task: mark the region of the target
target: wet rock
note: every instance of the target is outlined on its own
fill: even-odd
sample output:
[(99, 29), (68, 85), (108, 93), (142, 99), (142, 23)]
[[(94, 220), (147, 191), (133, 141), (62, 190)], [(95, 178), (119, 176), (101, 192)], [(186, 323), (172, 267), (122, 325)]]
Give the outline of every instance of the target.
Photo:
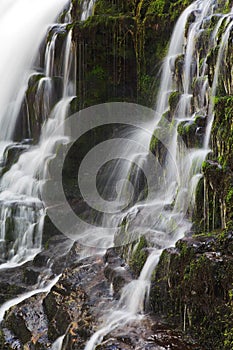
[(193, 121), (188, 121), (181, 122), (178, 126), (178, 133), (181, 137), (183, 141), (188, 148), (200, 147), (202, 144), (205, 130), (204, 128), (199, 126), (197, 121)]
[(70, 285), (65, 279), (60, 280), (60, 284), (55, 286), (44, 300), (43, 304), (44, 306), (45, 312), (48, 317), (49, 322), (48, 329), (48, 336), (51, 341), (55, 341), (57, 337), (58, 337), (65, 333), (70, 325), (73, 320), (77, 320), (81, 319), (86, 326), (86, 333), (88, 333), (89, 317), (90, 319), (88, 304), (87, 306), (88, 297), (85, 291), (79, 286), (75, 287)]
[(120, 327), (112, 332), (111, 335), (106, 336), (101, 343), (96, 348), (96, 350), (125, 350), (130, 349), (139, 350), (143, 349), (144, 350), (164, 350), (168, 349), (187, 350), (201, 350), (202, 348), (196, 344), (190, 339), (185, 340), (182, 334), (175, 330), (171, 330), (164, 325), (156, 321), (149, 317), (147, 317), (142, 320), (135, 321), (128, 324), (123, 327)]
[(176, 247), (165, 250), (162, 255), (154, 275), (150, 297), (152, 306), (155, 313), (165, 316), (167, 320), (185, 332), (190, 333), (200, 341), (205, 349), (228, 349), (228, 346), (224, 347), (226, 343), (226, 338), (230, 336), (233, 319), (232, 312), (231, 291), (233, 280), (233, 262), (232, 255), (225, 254), (221, 244), (217, 236), (210, 237), (201, 235), (193, 238), (191, 237), (183, 239), (177, 242)]
[[(52, 235), (50, 239), (47, 241), (42, 250), (39, 254), (37, 254), (33, 261), (33, 265), (41, 268), (45, 268), (49, 266), (54, 274), (60, 274), (64, 269), (64, 268), (69, 266), (74, 263), (74, 259), (78, 260), (79, 256), (78, 251), (80, 252), (80, 246), (65, 236), (59, 234), (57, 235)], [(75, 253), (75, 259), (74, 257), (74, 251)]]
[(49, 242), (53, 236), (59, 236), (64, 237), (61, 233), (53, 223), (48, 215), (46, 215), (44, 221), (42, 237), (42, 244), (45, 245), (49, 245)]
[(40, 274), (40, 272), (35, 270), (35, 269), (30, 268), (26, 268), (24, 271), (24, 282), (29, 285), (33, 285), (36, 284), (37, 281)]
[[(76, 261), (79, 255), (80, 245), (75, 242), (69, 253), (72, 258), (73, 265), (70, 260), (70, 267), (66, 268), (58, 281), (47, 295), (42, 293), (32, 297), (13, 307), (7, 312), (2, 327), (2, 339), (5, 349), (28, 349), (44, 350), (50, 349), (53, 342), (59, 337), (65, 334), (62, 347), (63, 350), (82, 350), (94, 331), (100, 328), (105, 315), (116, 303), (112, 296), (110, 285), (111, 281), (116, 280), (116, 289), (131, 280), (131, 274), (123, 259), (119, 257), (113, 249), (108, 250), (104, 257), (97, 255)], [(182, 334), (162, 327), (150, 315), (144, 318), (140, 316), (138, 320), (125, 325), (121, 325), (104, 338), (98, 349), (169, 349), (170, 344), (176, 344), (173, 349), (201, 349), (184, 340)], [(122, 267), (125, 271), (122, 275)], [(118, 275), (115, 271), (121, 271)]]
[(27, 285), (23, 282), (24, 280), (24, 267), (28, 266), (28, 264), (24, 264), (26, 265), (23, 267), (5, 270), (2, 270), (0, 276), (0, 304), (2, 304), (7, 301), (15, 297), (16, 295), (24, 293), (27, 289)]
[(49, 320), (49, 324), (48, 333), (51, 340), (55, 340), (59, 336), (66, 333), (63, 343), (63, 348), (68, 350), (75, 349), (81, 349), (94, 331), (93, 328), (96, 323), (103, 314), (107, 301), (111, 300), (110, 289), (110, 283), (105, 279), (104, 272), (104, 268), (105, 264), (101, 256), (96, 256), (81, 260), (79, 263), (75, 264), (64, 272), (58, 284), (53, 288), (44, 301), (45, 311)]
[[(32, 346), (37, 343), (37, 340), (40, 339), (40, 344), (43, 343), (43, 350), (49, 344), (46, 331), (47, 327), (47, 320), (46, 316), (43, 311), (42, 300), (45, 295), (41, 293), (26, 300), (8, 310), (5, 316), (3, 323), (3, 332), (8, 345), (10, 349), (14, 349), (14, 343), (23, 344), (32, 344)], [(38, 346), (36, 349), (40, 349)]]
[(129, 270), (129, 266), (125, 264), (125, 262), (117, 255), (116, 251), (112, 248), (113, 249), (108, 249), (108, 250), (105, 255), (106, 266), (105, 267), (104, 272), (105, 276), (112, 284), (114, 292), (114, 298), (118, 298), (120, 293), (119, 293), (123, 286), (128, 283), (133, 279), (131, 272)]
[(15, 163), (16, 163), (19, 157), (23, 152), (27, 150), (29, 146), (26, 141), (21, 143), (17, 143), (9, 145), (6, 149), (4, 153), (4, 160), (2, 165), (3, 167), (1, 175), (2, 174), (3, 174), (10, 169), (11, 166)]
[[(7, 312), (2, 325), (3, 335), (3, 341), (9, 346), (5, 349), (13, 349), (12, 344), (18, 343), (20, 349), (25, 345), (29, 349), (50, 349), (53, 341), (58, 337), (66, 333), (64, 342), (68, 344), (66, 349), (72, 349), (71, 345), (75, 341), (76, 349), (80, 349), (91, 335), (93, 324), (93, 315), (89, 312), (92, 308), (96, 310), (93, 314), (97, 316), (98, 310), (104, 311), (100, 305), (105, 297), (110, 299), (109, 288), (109, 284), (105, 281), (103, 272), (104, 268), (103, 258), (99, 257), (88, 258), (77, 263), (73, 263), (72, 268), (67, 268), (63, 273), (60, 279), (47, 295), (45, 293), (41, 293), (28, 299), (13, 307)], [(78, 246), (74, 245), (71, 250), (71, 255), (73, 257)]]

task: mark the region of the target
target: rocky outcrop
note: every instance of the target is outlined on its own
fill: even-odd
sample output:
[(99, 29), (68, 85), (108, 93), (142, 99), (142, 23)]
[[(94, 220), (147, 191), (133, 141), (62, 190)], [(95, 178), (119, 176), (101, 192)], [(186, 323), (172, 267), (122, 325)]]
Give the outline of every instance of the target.
[(218, 236), (202, 236), (186, 238), (177, 242), (176, 247), (165, 250), (162, 255), (159, 263), (154, 273), (152, 289), (151, 290), (151, 302), (154, 313), (162, 315), (171, 323), (188, 334), (190, 333), (198, 338), (205, 349), (223, 349), (230, 350), (232, 347), (232, 324), (233, 320), (232, 297), (233, 270), (232, 247), (232, 235), (230, 232), (224, 239), (224, 235)]
[[(108, 261), (108, 257), (96, 256), (84, 259), (79, 262), (75, 262), (78, 258), (79, 245), (75, 244), (70, 251), (67, 265), (72, 265), (65, 269), (57, 284), (52, 289), (48, 294), (39, 294), (30, 298), (11, 308), (5, 316), (2, 327), (3, 331), (2, 338), (7, 349), (13, 349), (13, 343), (26, 344), (29, 348), (34, 346), (38, 349), (49, 349), (54, 341), (60, 336), (66, 333), (64, 341), (66, 345), (66, 349), (81, 349), (94, 331), (93, 328), (98, 322), (99, 317), (102, 317), (104, 306), (112, 297), (110, 286), (111, 281), (105, 278), (105, 267), (109, 270), (120, 268), (112, 258)], [(119, 282), (122, 278), (122, 273), (119, 273), (119, 279), (116, 272), (115, 277)], [(119, 286), (116, 286), (116, 290), (119, 290)], [(74, 348), (72, 344), (76, 344)], [(106, 269), (106, 276), (108, 272)]]
[[(85, 344), (92, 334), (101, 326), (103, 315), (116, 305), (116, 300), (122, 287), (133, 278), (125, 262), (111, 248), (104, 257), (98, 255), (83, 259), (73, 264), (63, 272), (59, 280), (49, 293), (41, 293), (31, 297), (10, 309), (5, 315), (0, 336), (1, 349), (7, 350), (16, 349), (35, 349), (40, 350), (51, 349), (52, 343), (59, 337), (65, 334), (62, 349), (67, 350), (79, 350), (84, 349)], [(199, 346), (189, 339), (185, 340), (181, 332), (168, 328), (152, 316), (148, 316), (143, 319), (139, 319), (115, 330), (104, 337), (102, 342), (96, 349), (153, 349), (158, 346), (164, 350), (169, 349), (172, 343), (174, 349), (201, 350)]]

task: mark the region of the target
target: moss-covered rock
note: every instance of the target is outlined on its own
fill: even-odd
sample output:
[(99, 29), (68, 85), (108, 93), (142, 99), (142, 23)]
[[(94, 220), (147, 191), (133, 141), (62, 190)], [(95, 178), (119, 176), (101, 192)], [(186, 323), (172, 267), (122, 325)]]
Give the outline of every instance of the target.
[(132, 254), (129, 261), (129, 264), (136, 276), (140, 276), (139, 275), (147, 259), (148, 255), (148, 243), (145, 237), (143, 236), (141, 236), (139, 240), (136, 244), (132, 252)]
[(217, 238), (212, 236), (202, 236), (194, 238), (187, 238), (177, 242), (176, 247), (164, 251), (154, 274), (151, 295), (151, 301), (154, 312), (166, 316), (167, 319), (185, 332), (190, 333), (198, 338), (206, 349), (230, 349), (233, 314), (231, 297), (232, 283), (233, 261), (231, 256), (225, 254)]
[[(233, 192), (233, 163), (232, 159), (233, 131), (232, 117), (233, 109), (233, 97), (228, 95), (223, 97), (216, 97), (214, 101), (214, 108), (215, 112), (211, 136), (211, 145), (212, 151), (208, 157), (209, 159), (203, 163), (202, 169), (204, 176), (204, 198), (200, 195), (197, 199), (196, 205), (199, 217), (200, 219), (202, 211), (202, 219), (205, 223), (203, 229), (209, 231), (216, 229), (220, 227), (224, 228), (232, 226)], [(203, 201), (205, 205), (203, 208)]]

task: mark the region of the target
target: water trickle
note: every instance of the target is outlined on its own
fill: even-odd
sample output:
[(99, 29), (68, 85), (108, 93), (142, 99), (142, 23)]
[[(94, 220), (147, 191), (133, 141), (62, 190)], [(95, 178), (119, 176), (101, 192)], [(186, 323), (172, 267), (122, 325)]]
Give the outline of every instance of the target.
[(36, 289), (32, 291), (26, 293), (9, 301), (8, 301), (2, 305), (1, 304), (0, 311), (0, 322), (2, 322), (4, 317), (5, 312), (11, 308), (11, 307), (20, 303), (34, 295), (42, 293), (49, 293), (51, 289), (58, 281), (60, 277), (61, 276), (56, 276), (55, 278), (48, 283), (47, 284), (46, 286), (38, 286), (38, 289)]
[(83, 0), (82, 5), (82, 9), (81, 20), (84, 21), (88, 19), (92, 14), (95, 2), (95, 0)]
[[(214, 119), (214, 98), (216, 95), (217, 88), (219, 79), (219, 75), (221, 68), (222, 63), (226, 57), (227, 53), (229, 38), (233, 25), (232, 15), (233, 11), (231, 11), (231, 13), (223, 17), (224, 20), (227, 16), (229, 18), (228, 19), (226, 23), (226, 27), (223, 35), (222, 36), (217, 58), (214, 75), (212, 87), (211, 97), (208, 114), (208, 120), (207, 129), (205, 137), (204, 148), (208, 148), (210, 140), (212, 126)], [(217, 36), (220, 28), (222, 24), (222, 18), (221, 18), (216, 26), (214, 34), (214, 41)]]

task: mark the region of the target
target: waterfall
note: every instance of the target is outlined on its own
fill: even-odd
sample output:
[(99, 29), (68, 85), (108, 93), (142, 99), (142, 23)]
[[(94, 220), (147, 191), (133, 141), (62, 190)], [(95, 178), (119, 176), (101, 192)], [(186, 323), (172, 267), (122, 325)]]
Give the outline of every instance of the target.
[[(26, 0), (10, 1), (2, 0), (0, 7), (0, 36), (1, 46), (0, 69), (1, 80), (0, 89), (0, 104), (1, 108), (0, 117), (0, 141), (12, 140), (15, 127), (16, 121), (26, 87), (28, 78), (30, 74), (30, 70), (42, 40), (48, 27), (67, 2), (67, 0), (51, 0), (53, 1), (39, 0), (34, 1)], [(14, 89), (18, 85), (20, 89)]]
[[(128, 234), (136, 231), (148, 238), (153, 247), (138, 279), (131, 282), (122, 289), (121, 296), (117, 306), (104, 316), (103, 323), (86, 344), (85, 350), (93, 350), (102, 341), (103, 337), (115, 329), (137, 318), (141, 318), (144, 311), (144, 303), (149, 294), (151, 275), (159, 260), (162, 249), (174, 246), (176, 241), (188, 233), (192, 225), (189, 218), (192, 213), (195, 203), (195, 194), (198, 183), (202, 176), (201, 171), (202, 163), (210, 151), (208, 147), (214, 115), (213, 97), (216, 93), (220, 69), (223, 58), (227, 51), (228, 41), (232, 26), (231, 14), (223, 15), (218, 14), (218, 7), (214, 0), (198, 0), (189, 6), (181, 15), (173, 31), (167, 56), (164, 61), (163, 69), (156, 109), (156, 117), (154, 121), (155, 133), (160, 141), (166, 141), (167, 151), (165, 161), (163, 161), (163, 176), (166, 180), (158, 183), (164, 187), (154, 193), (154, 198), (145, 203), (141, 202), (137, 203), (125, 214), (128, 221), (126, 230)], [(199, 147), (191, 147), (183, 143), (179, 136), (179, 128), (183, 126), (189, 126), (195, 123), (198, 114), (207, 120), (207, 126), (204, 131)], [(220, 43), (212, 88), (210, 89), (207, 74), (206, 76), (207, 53), (216, 43), (216, 38), (225, 19), (227, 24)], [(213, 17), (217, 19), (213, 32), (206, 44), (206, 50), (200, 55), (197, 49), (197, 45), (204, 30)], [(174, 107), (172, 126), (166, 119), (166, 114), (169, 110), (170, 98), (174, 92), (180, 94), (175, 109)], [(182, 67), (177, 80), (175, 71), (178, 59), (182, 61)], [(132, 218), (129, 213), (134, 211), (138, 213), (137, 209), (140, 209), (140, 225), (138, 225), (136, 213)], [(192, 86), (195, 81), (199, 83), (198, 97), (196, 96)], [(169, 140), (161, 138), (162, 133), (168, 134)], [(136, 136), (140, 139), (140, 131)], [(191, 13), (193, 17), (189, 24)]]
[[(35, 96), (35, 113), (34, 118), (40, 120), (42, 114), (44, 118), (44, 122), (38, 144), (34, 146), (28, 146), (27, 151), (21, 154), (18, 160), (2, 177), (0, 183), (1, 190), (0, 197), (1, 208), (0, 209), (0, 218), (1, 222), (0, 231), (0, 252), (3, 263), (0, 268), (11, 267), (31, 259), (40, 251), (43, 228), (44, 213), (43, 204), (39, 198), (39, 190), (41, 185), (38, 176), (42, 168), (46, 173), (47, 165), (47, 160), (55, 154), (58, 142), (62, 142), (64, 138), (64, 134), (59, 133), (51, 137), (51, 134), (66, 117), (69, 109), (69, 105), (76, 93), (75, 80), (76, 82), (76, 70), (75, 51), (72, 42), (72, 31), (70, 30), (66, 36), (64, 44), (64, 53), (61, 55), (60, 62), (55, 65), (55, 49), (59, 31), (64, 33), (67, 23), (62, 24), (56, 24), (50, 28), (48, 33), (51, 37), (46, 46), (43, 70), (37, 84)], [(45, 35), (45, 30), (48, 28), (43, 23), (47, 24), (49, 18), (51, 21), (56, 12), (60, 12), (66, 1), (61, 2), (60, 6), (52, 6), (53, 2), (48, 6), (42, 6), (42, 20), (38, 19), (38, 24), (32, 16), (37, 28), (39, 27), (39, 40), (41, 40), (41, 35)], [(54, 103), (55, 78), (58, 74), (62, 79), (62, 91), (61, 98)], [(30, 78), (38, 76), (40, 72), (34, 71), (30, 73)], [(15, 125), (14, 121), (11, 121), (12, 134)], [(28, 1), (21, 1), (24, 6), (28, 5)], [(28, 55), (28, 51), (24, 52), (26, 59)], [(7, 140), (8, 134), (6, 129), (5, 138)], [(29, 54), (30, 60), (34, 59), (34, 52), (31, 58)], [(21, 52), (22, 50), (16, 45), (17, 49)], [(5, 116), (3, 122), (9, 119)], [(30, 39), (34, 40), (35, 33)], [(17, 112), (21, 108), (16, 106)], [(45, 27), (40, 35), (41, 28)], [(23, 70), (23, 66), (18, 74)], [(17, 10), (13, 7), (12, 11)], [(25, 32), (29, 33), (28, 28)], [(31, 61), (27, 63), (32, 65)], [(17, 40), (16, 34), (14, 39)], [(27, 36), (25, 40), (27, 43)], [(42, 98), (43, 103), (40, 102)], [(5, 130), (3, 127), (1, 131)], [(11, 13), (10, 9), (7, 10)]]
[[(26, 23), (24, 31), (27, 35), (24, 39), (29, 47), (22, 51), (17, 44), (18, 40), (16, 33), (12, 33), (14, 40), (11, 45), (22, 54), (23, 65), (19, 67), (19, 74), (6, 74), (12, 78), (12, 83), (9, 87), (8, 99), (3, 101), (2, 105), (8, 105), (15, 110), (14, 120), (10, 120), (8, 115), (3, 115), (1, 132), (4, 132), (2, 150), (3, 166), (5, 157), (11, 144), (8, 139), (12, 137), (15, 129), (16, 121), (24, 99), (27, 106), (26, 110), (29, 136), (33, 133), (32, 119), (42, 124), (38, 144), (21, 146), (27, 150), (19, 156), (18, 160), (8, 171), (4, 173), (0, 181), (1, 192), (0, 197), (0, 257), (2, 264), (0, 268), (13, 267), (31, 259), (40, 251), (45, 213), (44, 207), (39, 194), (43, 183), (40, 179), (46, 176), (49, 159), (53, 158), (59, 144), (66, 143), (68, 139), (65, 135), (62, 128), (58, 128), (69, 114), (70, 103), (76, 96), (76, 51), (72, 39), (72, 29), (67, 31), (67, 25), (71, 20), (71, 6), (66, 12), (65, 23), (56, 23), (51, 26), (50, 21), (54, 18), (54, 14), (59, 13), (68, 1), (60, 0), (55, 8), (54, 0), (48, 5), (39, 6), (39, 2), (32, 10), (33, 25), (32, 34), (28, 29), (31, 23)], [(47, 35), (47, 42), (44, 52), (43, 65), (36, 70), (31, 69), (40, 43), (49, 25), (50, 25)], [(81, 20), (85, 20), (91, 15), (95, 0), (86, 0), (82, 2)], [(12, 90), (18, 83), (18, 76), (25, 77), (22, 89), (16, 99), (16, 103), (10, 102), (14, 98)], [(34, 87), (35, 93), (32, 100), (28, 102), (25, 93), (28, 83), (28, 89)], [(15, 4), (12, 8), (8, 6), (5, 17), (12, 16), (18, 9)], [(60, 45), (63, 40), (63, 50), (58, 58), (56, 53), (57, 43)], [(23, 5), (23, 12), (30, 2), (21, 0), (17, 2), (17, 6)], [(35, 21), (33, 14), (38, 6), (41, 14)], [(9, 123), (11, 129), (9, 134), (8, 126), (2, 124)], [(61, 90), (60, 96), (58, 96), (57, 88)], [(14, 61), (14, 68), (19, 66)], [(35, 51), (31, 52), (31, 45)]]
[[(129, 322), (143, 317), (145, 302), (149, 295), (151, 275), (159, 260), (162, 250), (175, 245), (176, 241), (189, 232), (192, 226), (191, 217), (195, 202), (195, 194), (198, 183), (202, 176), (200, 168), (209, 151), (210, 134), (214, 118), (214, 105), (213, 98), (216, 94), (222, 61), (227, 54), (228, 42), (233, 25), (232, 14), (219, 15), (215, 0), (197, 0), (182, 13), (173, 31), (167, 56), (164, 61), (160, 87), (153, 120), (146, 121), (133, 130), (127, 127), (123, 130), (118, 131), (118, 139), (110, 144), (108, 158), (116, 160), (108, 169), (108, 178), (101, 183), (102, 194), (110, 199), (99, 219), (104, 230), (85, 231), (78, 238), (83, 244), (88, 239), (92, 245), (104, 243), (104, 249), (112, 245), (131, 243), (143, 235), (151, 244), (150, 253), (138, 279), (134, 280), (123, 288), (119, 302), (106, 316), (101, 327), (86, 344), (85, 350), (92, 350), (112, 330)], [(43, 226), (46, 212), (39, 194), (43, 183), (40, 179), (45, 178), (48, 172), (48, 161), (55, 157), (58, 147), (69, 142), (69, 138), (61, 126), (70, 113), (70, 104), (76, 96), (76, 49), (72, 40), (72, 31), (67, 24), (71, 21), (70, 9), (66, 12), (65, 22), (50, 26), (44, 51), (43, 64), (36, 69), (36, 53), (49, 25), (66, 4), (65, 0), (41, 2), (28, 0), (8, 1), (4, 0), (0, 6), (1, 12), (0, 37), (4, 44), (1, 57), (0, 113), (0, 133), (1, 137), (0, 152), (2, 175), (0, 182), (0, 268), (13, 267), (33, 258), (41, 249)], [(23, 101), (26, 105), (27, 135), (31, 138), (35, 132), (32, 118), (42, 124), (37, 143), (26, 140), (16, 144), (12, 140)], [(179, 131), (196, 125), (197, 117), (204, 118), (207, 124), (198, 146), (184, 142)], [(225, 29), (220, 41), (212, 86), (210, 86), (206, 71), (208, 51), (215, 47), (223, 25)], [(206, 26), (215, 17), (215, 26), (204, 51), (200, 53), (197, 46)], [(146, 174), (152, 173), (153, 186), (148, 186), (152, 193), (146, 195), (140, 187), (141, 170), (146, 170)], [(87, 20), (93, 11), (94, 0), (83, 0), (81, 4), (82, 9), (81, 20)], [(151, 153), (149, 150), (154, 138), (163, 147), (162, 154), (155, 154), (155, 164), (150, 162)], [(29, 293), (6, 304), (0, 310), (1, 317), (7, 308), (31, 296), (33, 292)], [(17, 160), (11, 167), (6, 167), (11, 149), (19, 151)], [(34, 83), (33, 108), (24, 93)], [(63, 50), (60, 56), (56, 57), (56, 48), (62, 37)], [(29, 22), (22, 22), (19, 14), (30, 10), (31, 14), (25, 19)], [(62, 348), (63, 336), (54, 344), (54, 348)], [(174, 94), (178, 97), (175, 106), (171, 109), (171, 98)], [(117, 188), (114, 200), (109, 195), (109, 189)], [(8, 45), (9, 40), (15, 52), (9, 54)], [(20, 19), (12, 29), (11, 23), (15, 17)], [(193, 83), (198, 84), (198, 97), (193, 88)], [(22, 37), (20, 42), (15, 32), (15, 27)], [(4, 36), (6, 27), (9, 28), (8, 39)], [(21, 86), (16, 94), (14, 86)], [(198, 138), (198, 127), (193, 134)], [(26, 45), (21, 51), (22, 41)], [(179, 62), (180, 66), (178, 73), (176, 68)], [(169, 115), (172, 122), (165, 118)], [(59, 93), (55, 93), (58, 85)]]

